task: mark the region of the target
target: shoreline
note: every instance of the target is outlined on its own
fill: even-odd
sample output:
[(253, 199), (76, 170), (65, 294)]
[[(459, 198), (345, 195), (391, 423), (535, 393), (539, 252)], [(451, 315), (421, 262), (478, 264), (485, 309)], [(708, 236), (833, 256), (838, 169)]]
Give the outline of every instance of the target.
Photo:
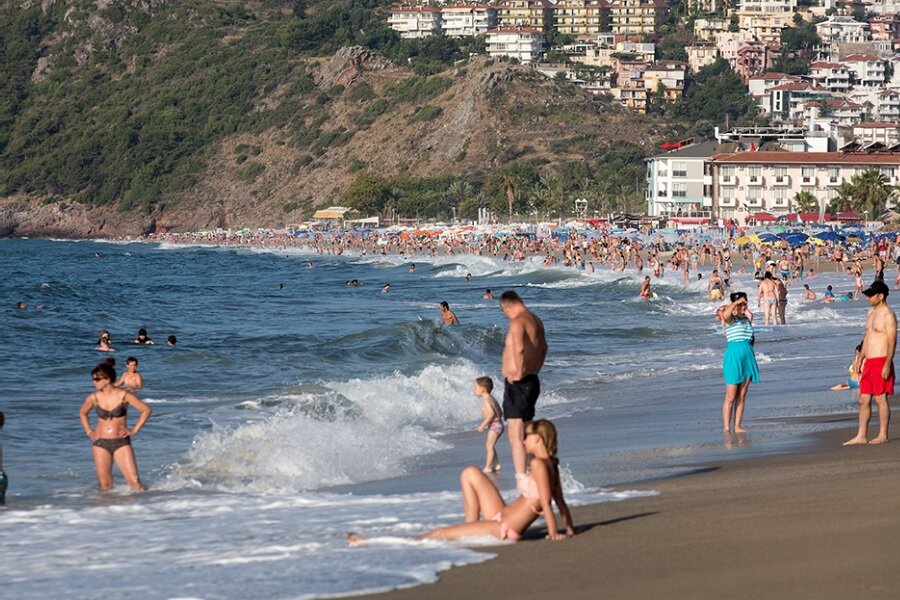
[(631, 484), (634, 489), (659, 491), (659, 495), (616, 502), (579, 506), (572, 509), (579, 536), (560, 542), (542, 541), (543, 527), (531, 528), (524, 543), (479, 549), (497, 555), (493, 560), (443, 571), (437, 583), (367, 595), (378, 600), (450, 599), (475, 595), (524, 598), (564, 597), (569, 598), (708, 598), (734, 588), (751, 598), (892, 598), (900, 592), (900, 575), (893, 564), (900, 519), (893, 514), (900, 481), (896, 476), (900, 447), (896, 442), (878, 446), (844, 447), (840, 444), (852, 434), (856, 415), (844, 415), (845, 428), (811, 434), (814, 447), (781, 454), (712, 462), (684, 475)]

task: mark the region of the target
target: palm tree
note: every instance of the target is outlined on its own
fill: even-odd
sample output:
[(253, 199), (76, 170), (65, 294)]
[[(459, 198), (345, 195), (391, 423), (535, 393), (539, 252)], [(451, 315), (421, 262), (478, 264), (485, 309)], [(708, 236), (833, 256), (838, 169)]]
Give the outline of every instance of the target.
[(797, 193), (792, 200), (792, 204), (798, 212), (809, 213), (814, 213), (818, 214), (820, 209), (818, 200), (811, 192), (804, 190)]
[(519, 183), (515, 176), (508, 174), (503, 176), (502, 187), (506, 195), (508, 203), (508, 215), (511, 222), (513, 212), (513, 205), (517, 198), (517, 194), (519, 191)]
[(878, 215), (884, 212), (886, 204), (892, 193), (887, 177), (878, 169), (872, 168), (853, 176), (851, 181), (854, 191), (852, 205), (857, 212), (869, 212), (874, 215)]
[(843, 181), (835, 190), (836, 195), (834, 199), (832, 199), (827, 208), (829, 212), (838, 212), (848, 210), (853, 200), (855, 193), (855, 187), (851, 182)]

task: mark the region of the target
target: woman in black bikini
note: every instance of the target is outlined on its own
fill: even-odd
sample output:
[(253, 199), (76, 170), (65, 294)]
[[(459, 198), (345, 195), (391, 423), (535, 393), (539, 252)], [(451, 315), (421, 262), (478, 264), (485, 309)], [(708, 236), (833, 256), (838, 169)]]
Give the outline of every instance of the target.
[[(96, 391), (87, 396), (80, 410), (80, 418), (86, 433), (93, 443), (93, 455), (100, 487), (103, 492), (112, 489), (112, 463), (115, 462), (125, 477), (130, 488), (135, 491), (141, 491), (145, 489), (140, 480), (136, 463), (130, 440), (131, 436), (137, 434), (149, 418), (152, 411), (150, 407), (131, 393), (113, 386), (117, 374), (112, 366), (105, 362), (97, 365), (91, 372)], [(135, 407), (141, 414), (134, 428), (128, 429), (126, 417), (128, 405)], [(89, 412), (96, 409), (97, 417), (97, 428), (91, 429), (89, 421)]]

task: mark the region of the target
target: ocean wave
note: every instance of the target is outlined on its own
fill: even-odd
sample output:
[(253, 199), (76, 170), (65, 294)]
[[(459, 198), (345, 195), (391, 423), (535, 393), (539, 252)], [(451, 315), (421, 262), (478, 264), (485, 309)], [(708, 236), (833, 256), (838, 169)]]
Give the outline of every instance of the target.
[(168, 487), (192, 487), (272, 493), (288, 490), (302, 490), (385, 478), (405, 473), (405, 462), (413, 457), (438, 451), (447, 447), (438, 437), (449, 428), (478, 420), (478, 405), (471, 386), (475, 378), (484, 374), (474, 363), (464, 361), (445, 366), (429, 366), (412, 376), (394, 375), (323, 383), (319, 392), (308, 390), (286, 390), (259, 400), (258, 404), (243, 404), (244, 409), (268, 409), (234, 424), (223, 426), (197, 435), (185, 461), (172, 467)]

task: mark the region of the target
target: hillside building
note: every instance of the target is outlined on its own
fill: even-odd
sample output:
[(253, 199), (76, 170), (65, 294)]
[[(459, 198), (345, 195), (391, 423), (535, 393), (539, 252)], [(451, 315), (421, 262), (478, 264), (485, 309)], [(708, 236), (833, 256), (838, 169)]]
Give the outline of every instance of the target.
[(449, 37), (460, 37), (473, 36), (486, 33), (488, 30), (497, 28), (499, 23), (497, 7), (482, 3), (458, 3), (454, 4), (446, 4), (440, 7), (442, 18), (442, 32)]
[(410, 39), (424, 38), (441, 31), (442, 15), (440, 8), (428, 6), (396, 6), (391, 9), (387, 23), (391, 28), (398, 32), (401, 38)]
[(608, 30), (609, 5), (607, 0), (557, 0), (553, 9), (553, 13), (556, 30), (560, 33), (574, 36), (593, 35)]
[(499, 23), (502, 28), (525, 28), (536, 29), (545, 34), (549, 32), (553, 24), (553, 4), (548, 0), (504, 0), (498, 4), (499, 14)]
[(609, 15), (610, 28), (613, 33), (619, 35), (639, 35), (655, 33), (657, 28), (663, 21), (668, 11), (668, 5), (666, 0), (612, 0), (610, 4)]
[(524, 27), (501, 27), (487, 32), (486, 37), (486, 45), (487, 53), (492, 57), (504, 57), (515, 58), (524, 63), (529, 63), (539, 59), (543, 52), (545, 39), (543, 33), (540, 29)]

